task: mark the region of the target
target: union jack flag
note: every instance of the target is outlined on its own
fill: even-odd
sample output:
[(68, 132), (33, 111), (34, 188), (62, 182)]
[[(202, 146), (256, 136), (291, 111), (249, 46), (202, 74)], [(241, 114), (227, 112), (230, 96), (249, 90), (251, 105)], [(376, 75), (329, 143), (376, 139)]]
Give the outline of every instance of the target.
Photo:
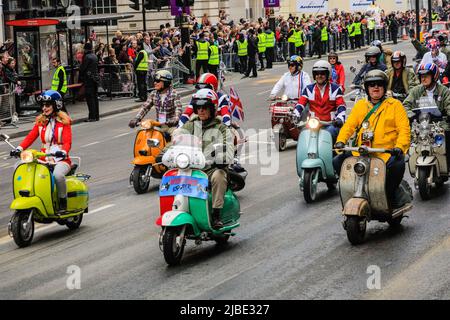
[(240, 121), (244, 121), (244, 112), (243, 108), (242, 103), (237, 93), (232, 86), (231, 88), (230, 86), (230, 107), (232, 118), (237, 120)]

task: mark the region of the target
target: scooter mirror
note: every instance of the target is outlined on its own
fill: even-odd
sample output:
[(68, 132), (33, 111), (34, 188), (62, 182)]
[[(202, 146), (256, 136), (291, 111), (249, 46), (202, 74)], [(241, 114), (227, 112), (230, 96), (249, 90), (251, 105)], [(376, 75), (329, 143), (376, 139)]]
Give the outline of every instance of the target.
[(350, 69), (351, 72), (354, 73), (356, 72), (356, 68), (353, 66), (351, 66)]
[(150, 148), (157, 147), (160, 145), (160, 141), (157, 139), (148, 139), (147, 142), (147, 144)]
[(3, 133), (1, 133), (0, 136), (1, 139), (5, 141), (9, 140), (11, 138), (9, 136)]
[(365, 62), (361, 60), (358, 59), (357, 62), (357, 64), (364, 64)]

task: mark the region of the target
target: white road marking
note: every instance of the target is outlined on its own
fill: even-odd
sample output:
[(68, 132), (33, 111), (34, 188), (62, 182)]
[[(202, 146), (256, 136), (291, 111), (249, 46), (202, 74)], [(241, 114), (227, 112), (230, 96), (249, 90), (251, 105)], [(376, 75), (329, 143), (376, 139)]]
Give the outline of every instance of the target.
[(128, 135), (132, 133), (134, 133), (134, 131), (130, 131), (132, 132), (128, 132), (117, 135), (113, 137), (112, 138), (112, 139), (117, 138)]
[(113, 207), (117, 205), (113, 204), (109, 204), (91, 211), (84, 216), (86, 216), (96, 213), (98, 213), (99, 212)]
[(357, 90), (354, 90), (344, 95), (344, 99), (345, 98), (357, 92), (355, 91)]
[(96, 141), (82, 146), (79, 148), (84, 148), (90, 146), (95, 145), (100, 143), (100, 141)]

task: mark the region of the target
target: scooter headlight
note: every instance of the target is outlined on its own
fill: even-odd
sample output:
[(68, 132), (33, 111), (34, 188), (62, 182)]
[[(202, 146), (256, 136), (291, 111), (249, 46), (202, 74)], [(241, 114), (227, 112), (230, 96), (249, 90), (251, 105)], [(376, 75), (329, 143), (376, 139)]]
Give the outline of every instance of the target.
[(22, 151), (20, 157), (21, 155), (21, 161), (24, 163), (29, 163), (33, 162), (34, 158), (33, 153), (30, 151)]
[(176, 159), (176, 163), (177, 167), (181, 169), (185, 169), (189, 167), (190, 161), (190, 160), (189, 156), (183, 153), (179, 155), (178, 155)]
[(367, 166), (365, 164), (361, 162), (357, 162), (354, 166), (354, 170), (357, 175), (361, 176), (365, 174), (367, 170)]
[(308, 123), (308, 127), (313, 130), (317, 130), (315, 129), (319, 128), (320, 122), (319, 120), (315, 118), (310, 118), (312, 119), (309, 119)]
[(288, 100), (288, 96), (287, 95), (283, 95), (281, 98), (282, 101), (287, 101)]

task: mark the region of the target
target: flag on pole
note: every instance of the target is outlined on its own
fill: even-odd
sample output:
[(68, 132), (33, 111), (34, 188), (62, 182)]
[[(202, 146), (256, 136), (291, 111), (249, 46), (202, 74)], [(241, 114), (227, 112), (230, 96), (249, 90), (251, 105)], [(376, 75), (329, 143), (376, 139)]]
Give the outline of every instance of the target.
[(232, 86), (231, 88), (230, 86), (230, 107), (232, 118), (237, 120), (240, 121), (244, 121), (244, 113), (242, 104), (240, 99), (237, 93)]

